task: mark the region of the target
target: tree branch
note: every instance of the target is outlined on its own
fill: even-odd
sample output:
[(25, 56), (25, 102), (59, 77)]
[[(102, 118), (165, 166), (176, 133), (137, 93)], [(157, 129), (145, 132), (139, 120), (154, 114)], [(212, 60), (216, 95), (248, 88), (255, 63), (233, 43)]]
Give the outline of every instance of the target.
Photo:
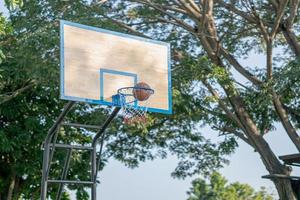
[(242, 129), (244, 129), (242, 125), (236, 115), (229, 110), (227, 106), (220, 97), (216, 90), (209, 84), (207, 80), (203, 80), (202, 82), (206, 87), (211, 94), (218, 100), (219, 105), (222, 109), (232, 121), (236, 123), (236, 125)]
[(215, 2), (216, 2), (223, 7), (224, 7), (228, 10), (240, 16), (248, 21), (252, 23), (256, 23), (256, 21), (252, 16), (247, 13), (236, 8), (234, 5), (225, 3), (223, 0), (215, 0)]
[(183, 9), (177, 7), (171, 6), (169, 6), (161, 5), (161, 7), (167, 10), (168, 10), (180, 13), (186, 15), (188, 15), (187, 11)]
[(267, 62), (267, 78), (269, 81), (272, 77), (273, 69), (272, 62), (273, 48), (272, 44), (273, 44), (271, 37), (268, 42), (267, 40), (267, 53), (266, 57), (267, 61), (266, 64)]
[(296, 56), (297, 57), (299, 58), (300, 56), (300, 44), (299, 44), (297, 35), (289, 28), (287, 28), (283, 23), (280, 27), (283, 34), (288, 44), (291, 48)]
[(191, 5), (193, 9), (200, 13), (201, 11), (197, 4), (196, 4), (194, 0), (187, 0)]
[(4, 94), (0, 95), (0, 105), (9, 101), (15, 98), (22, 93), (32, 88), (36, 85), (36, 83), (32, 83), (30, 84), (19, 89), (18, 89), (10, 94), (8, 95)]
[(221, 46), (220, 51), (221, 55), (225, 57), (225, 58), (235, 69), (256, 86), (260, 86), (263, 82), (250, 72), (243, 67), (232, 55), (223, 48)]
[(105, 15), (100, 15), (107, 19), (113, 22), (123, 28), (129, 31), (129, 32), (134, 34), (138, 36), (144, 37), (150, 39), (152, 39), (148, 36), (147, 36), (144, 34), (136, 30), (130, 26), (120, 21), (114, 19)]
[(296, 18), (299, 5), (300, 0), (299, 2), (299, 0), (291, 0), (290, 3), (289, 7), (290, 9), (290, 14), (287, 20), (286, 24), (286, 28), (291, 29), (295, 19)]
[(288, 117), (287, 113), (282, 104), (280, 100), (280, 98), (274, 91), (272, 94), (274, 106), (282, 124), (291, 140), (292, 140), (299, 152), (300, 150), (300, 138), (295, 129), (291, 123)]
[(172, 24), (178, 27), (183, 28), (183, 29), (188, 31), (193, 34), (196, 35), (196, 33), (195, 33), (193, 28), (190, 26), (186, 24), (182, 24), (182, 23), (180, 24), (170, 20), (163, 18), (160, 17), (158, 18), (160, 22)]
[(196, 19), (200, 20), (202, 17), (200, 13), (200, 10), (194, 9), (194, 7), (193, 7), (188, 3), (184, 0), (178, 0), (182, 6), (186, 9), (188, 13), (190, 12)]
[(276, 0), (268, 0), (276, 9), (277, 10), (279, 5), (278, 4)]
[(185, 27), (185, 29), (189, 31), (194, 30), (193, 27), (186, 23), (182, 20), (176, 17), (172, 14), (166, 11), (158, 5), (154, 4), (149, 1), (139, 0), (132, 0), (132, 1), (140, 3), (151, 7), (163, 14), (174, 20), (177, 24), (183, 27)]
[(240, 132), (233, 128), (228, 126), (223, 126), (225, 127), (216, 127), (216, 129), (220, 130), (220, 131), (229, 133), (233, 134), (244, 141), (246, 143), (254, 148), (253, 144), (250, 141), (242, 132)]
[(272, 30), (270, 34), (271, 39), (273, 39), (275, 36), (277, 32), (283, 16), (284, 15), (284, 11), (287, 5), (288, 1), (289, 0), (281, 0), (279, 4), (279, 6), (277, 10), (277, 13), (275, 21), (273, 25)]

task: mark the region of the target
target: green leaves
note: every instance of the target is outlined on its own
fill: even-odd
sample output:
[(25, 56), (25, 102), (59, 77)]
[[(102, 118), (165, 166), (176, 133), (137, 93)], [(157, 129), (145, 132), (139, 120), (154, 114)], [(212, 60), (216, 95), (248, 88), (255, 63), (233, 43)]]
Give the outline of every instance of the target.
[(300, 125), (300, 91), (300, 64), (299, 59), (295, 59), (297, 60), (292, 60), (286, 65), (282, 68), (277, 68), (274, 73), (274, 86), (276, 90), (280, 95), (280, 99), (284, 104), (285, 108), (291, 116), (293, 121), (297, 126), (299, 129)]
[[(6, 59), (5, 52), (3, 50), (3, 44), (8, 38), (8, 36), (10, 36), (12, 32), (12, 27), (10, 23), (6, 20), (2, 13), (0, 13), (0, 44), (0, 65)], [(1, 78), (1, 68), (0, 70), (0, 80)]]
[(187, 192), (189, 196), (188, 200), (270, 200), (274, 199), (273, 195), (269, 194), (263, 187), (260, 191), (255, 191), (252, 187), (246, 184), (242, 184), (238, 182), (228, 184), (228, 182), (219, 172), (214, 172), (208, 178), (208, 183), (206, 180), (199, 178), (192, 182), (192, 188)]
[(23, 4), (23, 0), (5, 0), (6, 5), (9, 10), (13, 10), (17, 8), (22, 6)]
[(15, 143), (7, 137), (7, 136), (3, 130), (0, 130), (0, 152), (6, 153), (11, 152), (15, 149), (12, 147), (16, 144)]
[[(0, 48), (0, 64), (4, 61), (6, 57), (5, 56), (2, 50)], [(1, 71), (0, 72), (0, 78), (2, 78)]]
[[(200, 128), (204, 126), (218, 126), (220, 133), (223, 126), (229, 126), (235, 130), (239, 130), (218, 106), (218, 99), (210, 94), (203, 84), (204, 79), (220, 92), (220, 98), (226, 105), (230, 105), (228, 97), (221, 88), (228, 87), (233, 92), (240, 92), (252, 114), (253, 118), (257, 121), (262, 132), (272, 128), (273, 117), (269, 99), (265, 96), (268, 92), (268, 86), (261, 92), (236, 87), (229, 67), (223, 68), (212, 64), (194, 35), (180, 28), (164, 22), (164, 16), (147, 6), (143, 6), (124, 1), (108, 1), (100, 6), (81, 0), (75, 1), (27, 1), (23, 4), (18, 1), (12, 1), (6, 4), (21, 7), (11, 12), (9, 23), (1, 17), (0, 30), (1, 43), (0, 54), (0, 95), (9, 95), (33, 82), (35, 86), (20, 93), (10, 100), (0, 105), (0, 123), (2, 128), (0, 134), (0, 155), (5, 157), (0, 166), (11, 166), (18, 171), (17, 176), (21, 183), (20, 192), (24, 199), (31, 199), (32, 195), (38, 199), (40, 178), (41, 156), (40, 146), (49, 128), (59, 114), (64, 102), (59, 99), (59, 19), (63, 19), (118, 31), (127, 32), (107, 18), (127, 23), (137, 30), (153, 38), (170, 42), (174, 50), (172, 64), (173, 102), (174, 114), (169, 116), (157, 114), (150, 114), (151, 121), (147, 129), (130, 127), (123, 124), (121, 119), (117, 118), (109, 129), (105, 139), (106, 147), (103, 152), (100, 170), (104, 167), (110, 158), (117, 159), (129, 167), (136, 167), (141, 162), (159, 157), (164, 158), (169, 154), (177, 156), (179, 162), (172, 176), (183, 178), (197, 173), (208, 174), (214, 169), (218, 169), (227, 163), (226, 156), (232, 153), (237, 145), (234, 137), (224, 136), (221, 143), (214, 143), (205, 138)], [(229, 51), (234, 52), (238, 55), (246, 56), (252, 47), (256, 40), (244, 42), (243, 38), (253, 34), (252, 30), (245, 31), (243, 35), (236, 34), (240, 31), (250, 27), (239, 19), (228, 16), (221, 10), (218, 17), (228, 17), (225, 21), (219, 20), (225, 31), (231, 30), (233, 34), (225, 34), (223, 40)], [(67, 118), (73, 122), (101, 125), (111, 108), (80, 104), (75, 107), (76, 111)], [(90, 144), (92, 132), (81, 129), (62, 127), (59, 137), (59, 142), (64, 143)], [(74, 157), (68, 177), (76, 179), (87, 179), (89, 158), (87, 154), (80, 152), (73, 152)], [(58, 176), (65, 157), (65, 152), (58, 152), (54, 161), (52, 175)], [(77, 199), (88, 199), (87, 195), (83, 187), (69, 186), (70, 190), (77, 190)], [(287, 91), (286, 102), (291, 102), (297, 94)], [(218, 184), (213, 190), (227, 186), (216, 176)], [(52, 187), (48, 193), (55, 197), (56, 188)], [(0, 192), (4, 194), (8, 186), (4, 184)], [(180, 14), (178, 17), (189, 22), (186, 16)], [(1, 173), (12, 174), (9, 170), (1, 169)], [(286, 72), (287, 77), (293, 77), (291, 72)], [(170, 3), (167, 1), (160, 0), (156, 3)], [(284, 90), (279, 83), (278, 90)], [(204, 186), (204, 191), (209, 187)], [(69, 198), (66, 194), (65, 199)]]

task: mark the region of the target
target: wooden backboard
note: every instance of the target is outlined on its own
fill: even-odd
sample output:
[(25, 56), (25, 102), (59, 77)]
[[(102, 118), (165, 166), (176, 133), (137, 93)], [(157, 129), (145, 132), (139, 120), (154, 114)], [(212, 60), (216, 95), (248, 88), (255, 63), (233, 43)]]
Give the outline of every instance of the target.
[[(138, 82), (145, 82), (156, 92), (149, 98), (147, 103), (148, 111), (170, 114), (172, 110), (171, 75), (170, 66), (170, 45), (167, 43), (130, 35), (93, 27), (70, 22), (62, 20), (60, 24), (61, 44), (61, 97), (62, 99), (107, 105), (112, 105), (112, 95), (116, 94), (118, 89), (122, 87), (132, 87)], [(142, 102), (138, 102), (137, 108), (145, 106)]]

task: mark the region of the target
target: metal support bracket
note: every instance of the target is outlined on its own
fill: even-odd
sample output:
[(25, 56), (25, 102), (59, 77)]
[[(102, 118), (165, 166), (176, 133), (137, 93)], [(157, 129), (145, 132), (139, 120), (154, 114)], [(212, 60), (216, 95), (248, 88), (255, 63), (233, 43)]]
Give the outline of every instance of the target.
[[(65, 123), (63, 122), (67, 114), (69, 113), (75, 102), (69, 101), (65, 106), (61, 113), (53, 125), (49, 130), (43, 144), (43, 159), (41, 189), (41, 200), (46, 200), (47, 198), (48, 183), (55, 183), (59, 184), (58, 192), (56, 198), (57, 200), (61, 200), (61, 195), (63, 190), (64, 184), (76, 184), (91, 185), (91, 199), (96, 200), (97, 173), (97, 167), (100, 162), (101, 154), (105, 131), (111, 122), (121, 109), (120, 107), (115, 107), (113, 111), (103, 124), (102, 126), (89, 125), (73, 123)], [(86, 128), (99, 129), (94, 138), (91, 146), (86, 146), (63, 144), (58, 144), (56, 143), (58, 132), (60, 126), (70, 126)], [(66, 180), (71, 160), (72, 152), (75, 150), (84, 150), (91, 151), (91, 181)], [(55, 148), (62, 148), (67, 150), (64, 166), (61, 175), (60, 180), (49, 180), (49, 173), (51, 166), (51, 162), (54, 154)], [(97, 161), (97, 147), (98, 141), (101, 136), (101, 144), (99, 156)]]

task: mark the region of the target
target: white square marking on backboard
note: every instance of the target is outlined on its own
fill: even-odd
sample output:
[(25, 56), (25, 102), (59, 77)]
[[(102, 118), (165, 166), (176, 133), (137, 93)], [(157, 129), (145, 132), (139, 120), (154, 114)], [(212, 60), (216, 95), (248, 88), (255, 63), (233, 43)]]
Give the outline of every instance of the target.
[(118, 74), (107, 73), (103, 73), (103, 97), (102, 97), (104, 101), (108, 102), (112, 102), (112, 96), (117, 94), (118, 90), (119, 89), (125, 87), (133, 87), (135, 84), (135, 78), (131, 76), (126, 76)]

